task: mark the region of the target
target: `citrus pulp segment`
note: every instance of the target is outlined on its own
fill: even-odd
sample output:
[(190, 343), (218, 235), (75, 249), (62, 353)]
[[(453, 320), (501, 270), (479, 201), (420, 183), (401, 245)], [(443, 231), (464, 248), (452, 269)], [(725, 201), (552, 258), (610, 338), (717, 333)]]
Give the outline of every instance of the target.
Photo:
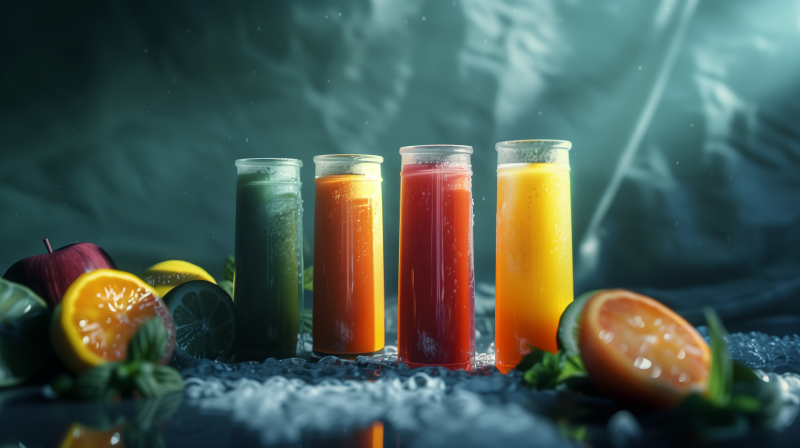
[(56, 307), (51, 328), (51, 342), (60, 359), (73, 373), (80, 373), (94, 366), (110, 361), (122, 361), (126, 359), (128, 343), (138, 328), (150, 318), (159, 317), (163, 320), (168, 337), (167, 347), (159, 362), (168, 363), (174, 350), (175, 330), (169, 310), (151, 287), (132, 274), (108, 269), (99, 269), (81, 275), (67, 290), (60, 305)]
[(614, 398), (633, 404), (651, 408), (667, 408), (678, 404), (693, 391), (701, 393), (705, 391), (710, 367), (710, 349), (696, 330), (680, 316), (662, 304), (648, 297), (624, 290), (606, 290), (596, 294), (587, 301), (583, 310), (579, 331), (579, 350), (590, 379), (601, 391)]
[(50, 312), (46, 303), (27, 287), (0, 278), (0, 387), (15, 385), (20, 383), (36, 373), (46, 361), (50, 351), (48, 339), (48, 326), (50, 319)]
[(160, 297), (163, 297), (173, 288), (178, 285), (189, 281), (198, 280), (204, 280), (212, 283), (216, 283), (213, 277), (200, 267), (194, 264), (185, 261), (177, 260), (168, 260), (152, 266), (138, 276), (155, 289), (156, 294)]

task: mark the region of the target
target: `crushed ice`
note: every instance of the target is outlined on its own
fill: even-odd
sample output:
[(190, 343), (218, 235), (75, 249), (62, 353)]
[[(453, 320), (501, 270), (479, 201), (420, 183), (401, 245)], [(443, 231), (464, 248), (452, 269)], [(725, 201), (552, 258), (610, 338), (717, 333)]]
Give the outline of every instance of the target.
[[(725, 337), (731, 358), (741, 362), (751, 368), (771, 371), (781, 368), (787, 368), (795, 372), (800, 372), (800, 336), (794, 334), (781, 337), (768, 335), (760, 332), (751, 332), (747, 333), (733, 333)], [(701, 326), (698, 331), (708, 343), (710, 339), (707, 327)]]
[[(486, 341), (480, 345), (474, 372), (454, 371), (434, 367), (411, 369), (397, 362), (396, 346), (388, 346), (384, 354), (348, 361), (329, 356), (314, 364), (301, 358), (232, 364), (203, 360), (183, 368), (189, 402), (206, 411), (229, 413), (234, 421), (257, 433), (263, 443), (294, 442), (305, 432), (327, 433), (347, 428), (365, 427), (375, 421), (383, 421), (398, 431), (412, 435), (413, 446), (457, 445), (462, 446), (504, 445), (517, 444), (521, 446), (563, 446), (568, 443), (551, 420), (535, 413), (536, 402), (554, 398), (553, 392), (538, 392), (519, 387), (520, 373), (502, 375), (495, 368), (491, 332), (478, 337)], [(800, 410), (800, 376), (792, 372), (780, 374), (772, 371), (778, 369), (800, 371), (800, 337), (794, 335), (781, 338), (753, 332), (732, 334), (726, 337), (732, 358), (756, 369), (763, 379), (779, 383), (785, 405), (779, 417), (778, 427), (785, 427), (792, 423)], [(311, 350), (311, 335), (303, 335), (299, 343), (300, 352)], [(701, 326), (698, 331), (708, 340), (708, 330)], [(492, 331), (487, 322), (483, 328)]]
[(194, 405), (209, 411), (229, 413), (234, 421), (256, 432), (263, 443), (291, 442), (299, 440), (302, 432), (310, 431), (327, 433), (346, 428), (362, 427), (379, 420), (387, 423), (398, 431), (412, 433), (415, 445), (426, 446), (448, 445), (471, 446), (485, 446), (497, 443), (527, 446), (563, 446), (566, 442), (550, 420), (529, 411), (520, 403), (499, 398), (505, 393), (515, 391), (523, 400), (536, 391), (518, 390), (519, 374), (500, 375), (493, 366), (478, 367), (474, 372), (454, 371), (432, 367), (411, 370), (397, 364), (396, 352), (390, 349), (388, 354), (348, 361), (327, 356), (315, 364), (301, 359), (268, 360), (263, 363), (226, 364), (203, 360), (184, 370), (187, 397)]

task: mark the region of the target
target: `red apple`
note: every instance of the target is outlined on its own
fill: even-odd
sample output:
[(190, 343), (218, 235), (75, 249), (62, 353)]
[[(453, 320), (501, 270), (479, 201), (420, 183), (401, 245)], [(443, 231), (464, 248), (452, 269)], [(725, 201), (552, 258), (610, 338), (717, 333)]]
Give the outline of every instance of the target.
[(24, 285), (31, 289), (49, 304), (51, 308), (60, 302), (64, 293), (76, 278), (85, 273), (99, 268), (117, 269), (116, 265), (109, 255), (101, 248), (91, 243), (79, 243), (68, 245), (53, 251), (48, 240), (44, 240), (49, 253), (24, 258), (13, 265), (4, 274), (3, 278)]

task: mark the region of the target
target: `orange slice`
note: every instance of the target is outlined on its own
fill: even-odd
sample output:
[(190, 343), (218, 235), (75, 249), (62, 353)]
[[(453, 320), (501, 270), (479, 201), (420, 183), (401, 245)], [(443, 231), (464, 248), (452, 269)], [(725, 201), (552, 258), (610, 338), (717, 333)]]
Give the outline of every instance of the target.
[(124, 443), (121, 436), (124, 426), (124, 424), (117, 427), (103, 431), (89, 428), (76, 423), (70, 426), (64, 435), (59, 448), (106, 448), (104, 447), (124, 448)]
[(622, 402), (649, 408), (668, 408), (678, 404), (693, 391), (705, 393), (710, 367), (711, 351), (697, 331), (681, 317), (662, 304), (648, 297), (625, 290), (601, 290), (588, 300), (583, 311), (579, 329), (579, 346), (582, 359), (592, 383), (605, 394)]
[(166, 364), (171, 358), (175, 344), (175, 328), (169, 310), (153, 289), (136, 276), (125, 272), (107, 269), (98, 269), (83, 274), (74, 281), (66, 291), (60, 304), (55, 309), (51, 327), (51, 343), (57, 355), (70, 370), (77, 374), (102, 363), (126, 360), (127, 345), (135, 332), (146, 320), (158, 316), (163, 319), (168, 336), (167, 347), (159, 362)]

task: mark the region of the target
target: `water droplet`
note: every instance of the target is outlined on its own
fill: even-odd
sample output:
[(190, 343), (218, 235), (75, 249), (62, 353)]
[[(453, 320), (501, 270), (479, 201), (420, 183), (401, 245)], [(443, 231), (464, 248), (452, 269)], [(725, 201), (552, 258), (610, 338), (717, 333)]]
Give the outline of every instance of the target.
[(656, 365), (657, 366), (654, 366), (652, 371), (651, 374), (651, 378), (657, 378), (660, 376), (661, 372), (661, 371), (660, 367)]
[(614, 336), (613, 332), (602, 330), (599, 333), (599, 335), (600, 339), (604, 341), (605, 343), (609, 343), (613, 341), (614, 337)]
[(634, 366), (642, 370), (644, 370), (648, 369), (652, 366), (652, 362), (648, 359), (640, 356), (636, 358), (634, 362)]

